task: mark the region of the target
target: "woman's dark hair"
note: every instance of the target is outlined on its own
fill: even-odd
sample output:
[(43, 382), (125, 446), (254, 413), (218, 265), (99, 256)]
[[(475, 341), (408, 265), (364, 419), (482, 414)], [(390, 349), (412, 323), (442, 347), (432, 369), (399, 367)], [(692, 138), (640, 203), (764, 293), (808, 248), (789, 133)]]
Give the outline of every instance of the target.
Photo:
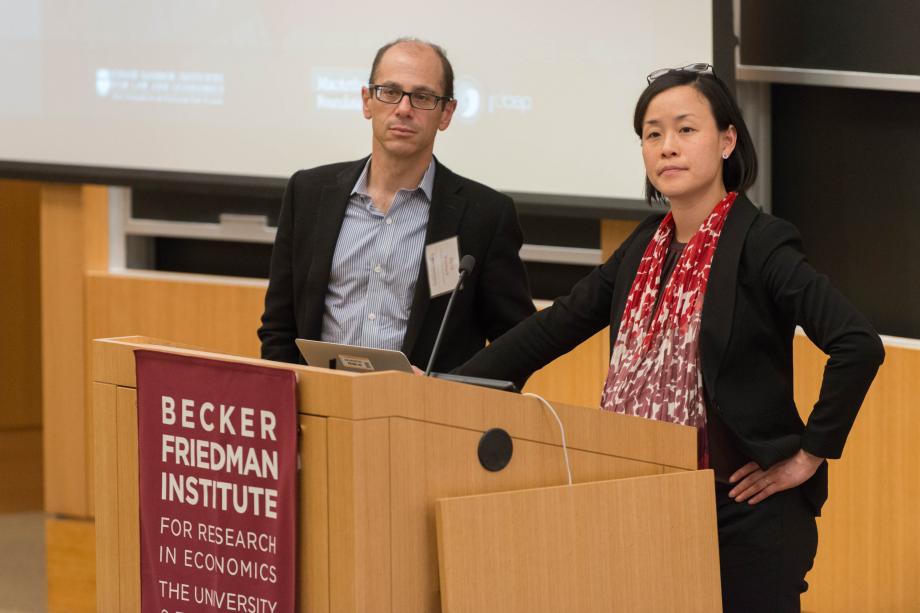
[[(711, 73), (702, 73), (683, 70), (673, 70), (653, 80), (639, 97), (634, 113), (634, 130), (641, 140), (643, 122), (650, 102), (660, 93), (677, 86), (690, 85), (699, 91), (708, 101), (719, 130), (724, 131), (730, 126), (734, 126), (737, 134), (737, 140), (733, 151), (727, 160), (723, 160), (723, 182), (727, 191), (736, 191), (743, 194), (755, 181), (757, 174), (757, 156), (750, 134), (736, 101), (724, 82)], [(645, 184), (646, 201), (660, 203), (665, 199), (646, 177)]]

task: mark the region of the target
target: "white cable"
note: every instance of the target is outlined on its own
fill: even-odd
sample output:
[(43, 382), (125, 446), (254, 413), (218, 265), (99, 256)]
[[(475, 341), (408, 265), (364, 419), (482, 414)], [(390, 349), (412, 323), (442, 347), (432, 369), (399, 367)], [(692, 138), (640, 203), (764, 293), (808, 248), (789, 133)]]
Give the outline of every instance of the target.
[(522, 396), (532, 397), (538, 399), (547, 408), (557, 421), (561, 436), (563, 453), (569, 486), (573, 484), (572, 473), (569, 460), (566, 440), (565, 429), (557, 413), (550, 403), (539, 395), (532, 393), (523, 393)]

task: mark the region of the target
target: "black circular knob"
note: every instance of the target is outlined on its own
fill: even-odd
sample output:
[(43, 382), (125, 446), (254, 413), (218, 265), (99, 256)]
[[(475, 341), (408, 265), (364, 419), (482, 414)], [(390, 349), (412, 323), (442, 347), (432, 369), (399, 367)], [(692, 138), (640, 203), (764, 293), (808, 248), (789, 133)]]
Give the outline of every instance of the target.
[(500, 428), (494, 428), (485, 432), (480, 439), (478, 446), (478, 457), (481, 465), (487, 470), (494, 472), (500, 471), (506, 467), (510, 461), (513, 454), (513, 444), (512, 439), (506, 431)]

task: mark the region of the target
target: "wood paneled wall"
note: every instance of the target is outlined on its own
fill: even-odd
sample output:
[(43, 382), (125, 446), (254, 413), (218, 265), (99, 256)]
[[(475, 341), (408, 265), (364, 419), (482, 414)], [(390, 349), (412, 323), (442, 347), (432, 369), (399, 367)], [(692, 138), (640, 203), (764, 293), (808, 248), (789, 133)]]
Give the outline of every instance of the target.
[(0, 181), (0, 268), (4, 290), (0, 292), (0, 339), (0, 403), (0, 429), (41, 427), (41, 348), (39, 342), (41, 329), (40, 320), (41, 306), (40, 283), (39, 220), (40, 184), (20, 181)]
[(41, 184), (30, 182), (0, 180), (0, 274), (3, 280), (0, 295), (0, 512), (35, 510), (42, 509), (42, 457), (41, 320), (39, 221)]
[(87, 271), (107, 269), (108, 205), (105, 187), (45, 184), (41, 187), (41, 282), (42, 304), (41, 332), (42, 354), (42, 388), (44, 421), (45, 503), (46, 511), (82, 518), (91, 515), (92, 493), (87, 476), (91, 473), (86, 444), (91, 432), (91, 416), (87, 410), (89, 393), (86, 378), (89, 350), (85, 342), (84, 277)]
[(42, 509), (42, 432), (40, 427), (30, 428), (0, 429), (0, 513), (34, 511)]
[[(920, 348), (907, 348), (888, 344), (886, 360), (861, 409), (841, 459), (830, 462), (830, 496), (819, 519), (819, 547), (814, 569), (807, 577), (810, 587), (803, 599), (803, 608), (818, 613), (863, 613), (869, 611), (904, 613), (920, 611), (920, 584), (913, 575), (920, 566), (920, 528), (916, 520), (916, 506), (920, 496), (920, 481), (916, 473), (920, 458), (917, 445), (920, 438)], [(797, 404), (804, 416), (816, 400), (826, 357), (804, 337), (797, 337), (795, 347), (795, 391)]]
[(93, 272), (86, 275), (86, 327), (84, 340), (87, 344), (94, 338), (131, 335), (143, 335), (201, 347), (213, 351), (251, 357), (259, 357), (260, 345), (256, 334), (262, 312), (267, 281), (203, 276), (174, 273), (135, 273), (115, 274), (103, 272)]

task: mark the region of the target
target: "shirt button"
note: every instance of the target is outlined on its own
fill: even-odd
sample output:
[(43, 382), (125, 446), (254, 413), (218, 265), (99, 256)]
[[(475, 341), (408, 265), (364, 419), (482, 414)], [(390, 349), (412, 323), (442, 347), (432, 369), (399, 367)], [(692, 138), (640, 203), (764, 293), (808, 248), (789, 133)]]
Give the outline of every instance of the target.
[(376, 319), (376, 315), (374, 313), (370, 313), (368, 316), (368, 319), (372, 321)]
[(386, 223), (387, 225), (391, 225), (393, 222), (392, 218), (388, 218), (390, 217), (386, 218)]
[(382, 272), (382, 267), (378, 264), (376, 265), (375, 265), (373, 270), (374, 270), (375, 273), (379, 273)]

